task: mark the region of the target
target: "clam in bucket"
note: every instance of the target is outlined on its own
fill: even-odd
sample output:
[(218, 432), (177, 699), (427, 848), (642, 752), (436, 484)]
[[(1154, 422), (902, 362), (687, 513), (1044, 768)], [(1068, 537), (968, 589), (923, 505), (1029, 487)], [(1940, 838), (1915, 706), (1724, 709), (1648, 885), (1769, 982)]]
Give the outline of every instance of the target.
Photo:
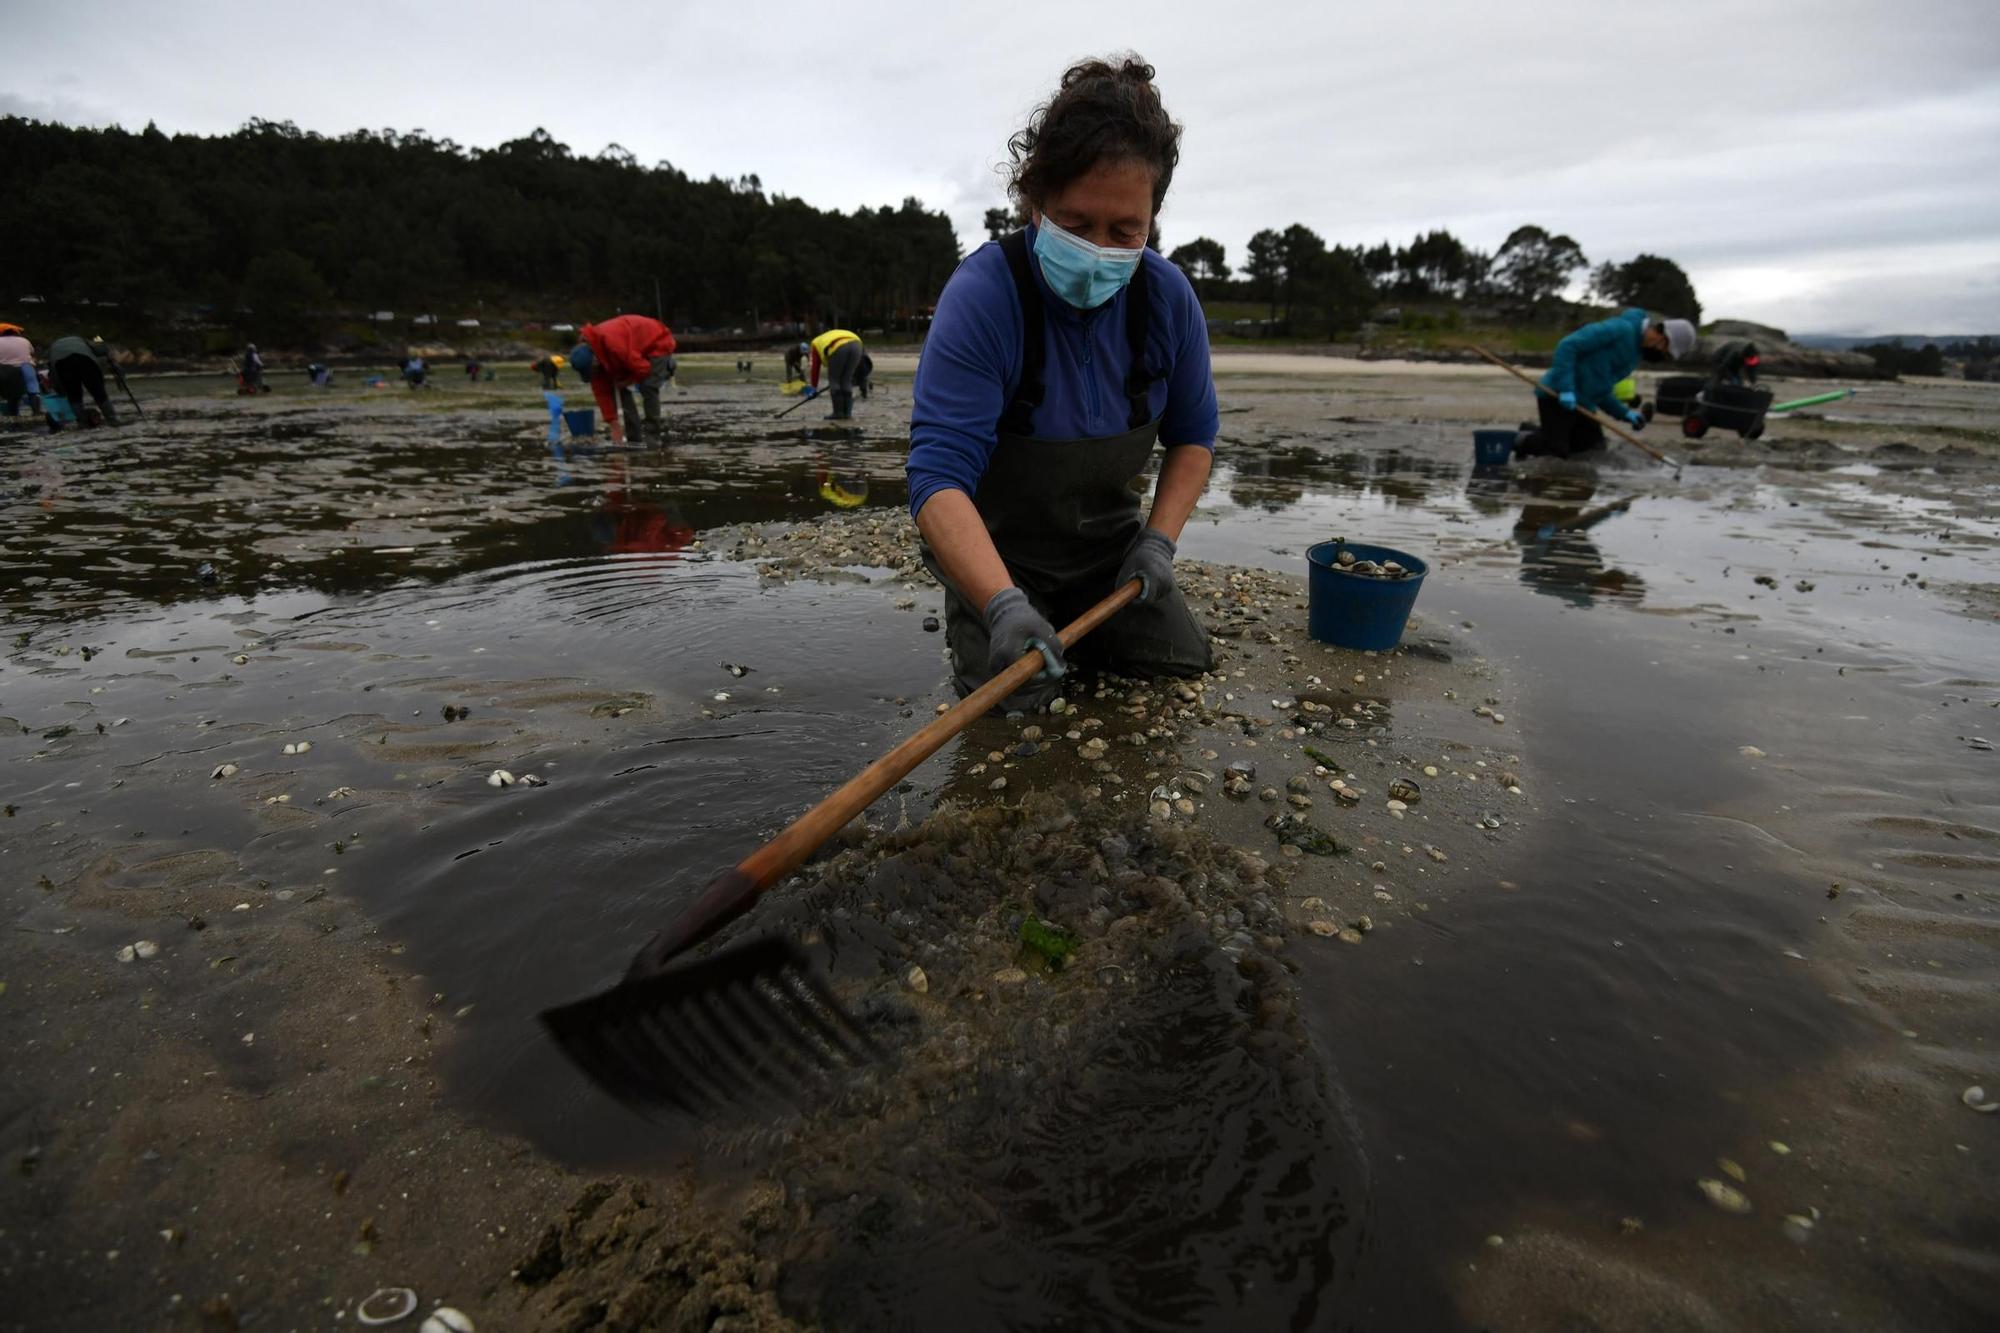
[(1508, 464), (1518, 433), (1513, 430), (1475, 430), (1473, 436), (1475, 467), (1496, 467)]
[[(1426, 562), (1409, 554), (1385, 547), (1334, 540), (1309, 547), (1309, 634), (1315, 640), (1351, 650), (1386, 652), (1397, 647), (1429, 567)], [(1405, 572), (1385, 577), (1378, 572), (1392, 563)], [(1354, 557), (1350, 564), (1342, 564), (1342, 554)]]

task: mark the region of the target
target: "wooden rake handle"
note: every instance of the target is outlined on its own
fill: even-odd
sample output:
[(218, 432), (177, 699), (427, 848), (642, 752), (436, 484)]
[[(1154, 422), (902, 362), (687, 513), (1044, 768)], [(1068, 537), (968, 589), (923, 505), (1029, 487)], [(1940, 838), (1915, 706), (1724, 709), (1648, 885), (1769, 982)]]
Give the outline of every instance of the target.
[[(711, 883), (697, 901), (643, 949), (631, 968), (632, 976), (654, 971), (675, 955), (701, 941), (748, 909), (765, 890), (794, 870), (820, 846), (950, 740), (1026, 684), (1044, 667), (1040, 651), (1032, 650), (892, 749)], [(1106, 596), (1058, 633), (1065, 651), (1136, 598), (1142, 584), (1135, 578)]]
[[(1575, 410), (1597, 423), (1620, 439), (1639, 449), (1661, 463), (1679, 469), (1681, 465), (1666, 455), (1654, 449), (1608, 417), (1593, 409), (1579, 405)], [(1487, 361), (1509, 372), (1540, 393), (1551, 398), (1560, 396), (1516, 367), (1481, 347), (1468, 343), (1463, 345)]]

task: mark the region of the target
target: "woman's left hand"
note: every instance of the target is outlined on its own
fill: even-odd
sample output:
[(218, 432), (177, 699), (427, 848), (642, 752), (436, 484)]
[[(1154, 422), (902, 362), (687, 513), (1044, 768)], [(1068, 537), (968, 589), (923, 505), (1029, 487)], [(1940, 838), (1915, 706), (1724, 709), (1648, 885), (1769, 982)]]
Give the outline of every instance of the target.
[(1142, 603), (1156, 602), (1174, 589), (1175, 585), (1172, 562), (1177, 548), (1175, 542), (1155, 529), (1144, 527), (1129, 548), (1113, 585), (1120, 588), (1134, 577), (1141, 579), (1142, 588), (1138, 601)]

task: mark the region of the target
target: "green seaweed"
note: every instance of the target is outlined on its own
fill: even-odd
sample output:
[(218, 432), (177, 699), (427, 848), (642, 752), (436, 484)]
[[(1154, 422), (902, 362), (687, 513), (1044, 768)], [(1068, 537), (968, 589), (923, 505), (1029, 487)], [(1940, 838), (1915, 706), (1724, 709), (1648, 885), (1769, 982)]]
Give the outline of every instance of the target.
[(1030, 954), (1051, 970), (1060, 970), (1077, 949), (1080, 941), (1074, 933), (1030, 915), (1024, 918), (1020, 930), (1020, 937), (1026, 953)]

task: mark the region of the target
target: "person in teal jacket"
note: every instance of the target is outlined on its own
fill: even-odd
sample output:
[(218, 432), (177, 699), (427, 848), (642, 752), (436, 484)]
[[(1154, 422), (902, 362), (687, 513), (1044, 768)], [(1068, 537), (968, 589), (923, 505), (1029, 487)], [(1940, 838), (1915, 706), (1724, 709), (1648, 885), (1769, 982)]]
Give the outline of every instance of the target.
[(1656, 362), (1680, 358), (1693, 350), (1697, 340), (1693, 324), (1680, 318), (1649, 322), (1645, 310), (1634, 308), (1577, 330), (1561, 340), (1540, 383), (1549, 393), (1536, 393), (1539, 422), (1517, 443), (1516, 453), (1526, 456), (1542, 454), (1565, 458), (1576, 452), (1604, 447), (1603, 428), (1578, 408), (1592, 409), (1641, 430), (1645, 416), (1619, 399), (1615, 386), (1632, 374), (1642, 360)]

